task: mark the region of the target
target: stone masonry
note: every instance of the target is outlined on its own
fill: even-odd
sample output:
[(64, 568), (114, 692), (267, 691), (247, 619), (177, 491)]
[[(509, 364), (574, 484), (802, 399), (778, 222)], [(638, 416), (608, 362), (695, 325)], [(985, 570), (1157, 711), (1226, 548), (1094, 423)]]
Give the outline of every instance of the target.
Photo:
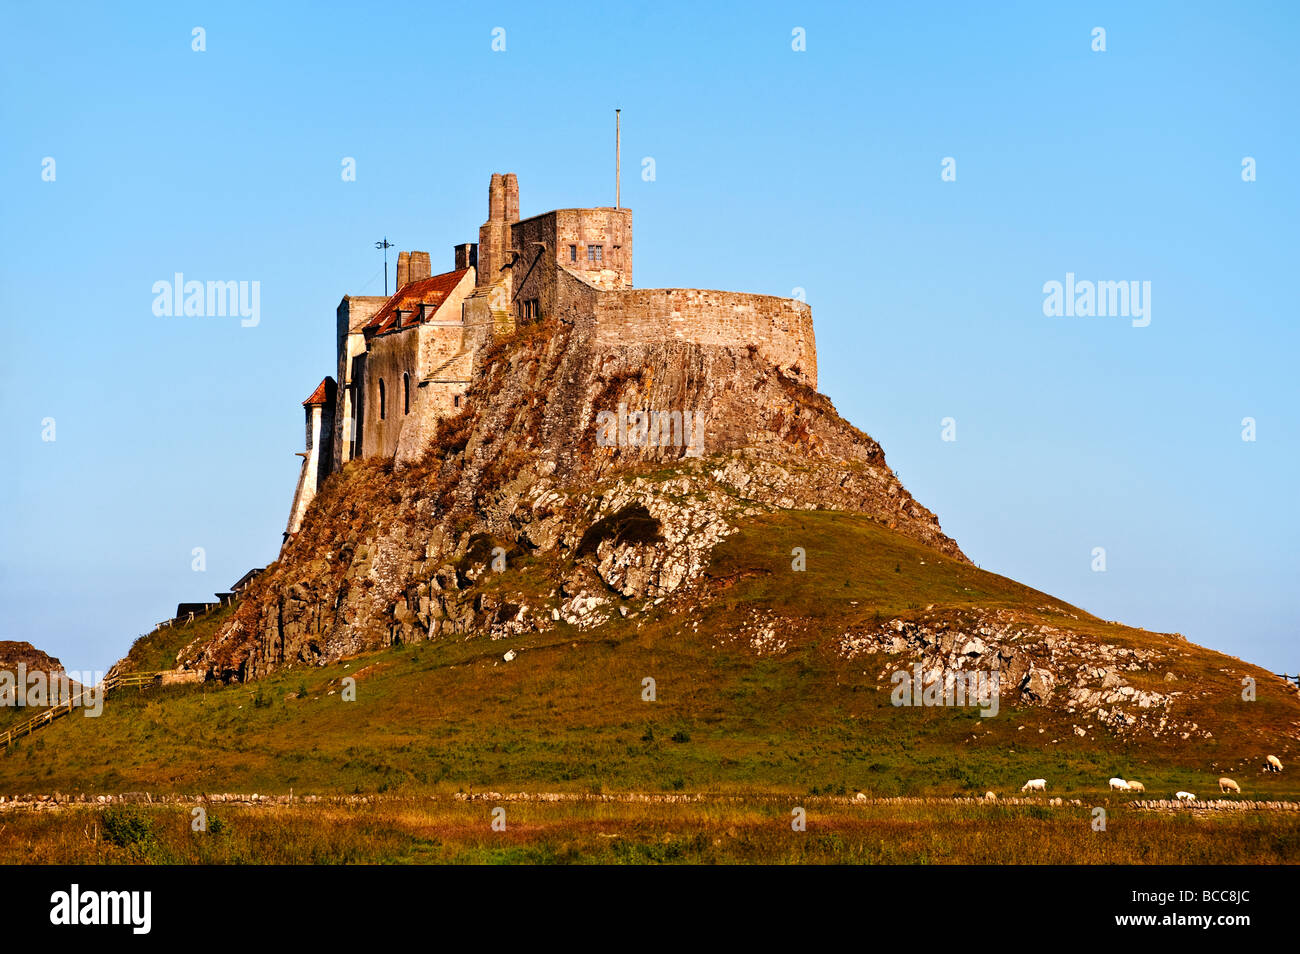
[(439, 422), (459, 413), (466, 393), (476, 380), (475, 358), (495, 340), (551, 316), (582, 328), (598, 347), (618, 348), (675, 341), (706, 346), (747, 347), (760, 359), (815, 390), (817, 366), (811, 308), (799, 300), (704, 289), (634, 289), (632, 285), (632, 211), (625, 208), (558, 209), (520, 220), (519, 186), (514, 174), (493, 174), (489, 185), (488, 218), (479, 230), (479, 241), (455, 246), (452, 271), (434, 275), (429, 252), (401, 251), (397, 262), (397, 289), (392, 296), (344, 296), (336, 311), (337, 379), (325, 378), (307, 403), (308, 444), (285, 539), (296, 533), (322, 479), (356, 457), (393, 456), (400, 462), (418, 458), (436, 433)]

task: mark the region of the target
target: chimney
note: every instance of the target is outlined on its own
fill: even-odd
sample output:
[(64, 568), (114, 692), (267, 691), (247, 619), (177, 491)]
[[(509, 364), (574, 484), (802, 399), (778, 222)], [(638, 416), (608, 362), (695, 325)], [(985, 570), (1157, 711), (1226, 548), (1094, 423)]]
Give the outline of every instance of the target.
[(519, 222), (519, 189), (516, 174), (508, 173), (503, 177), (504, 197), (504, 218), (507, 223)]
[(489, 221), (498, 221), (505, 218), (506, 210), (506, 201), (504, 185), (504, 178), (502, 174), (496, 173), (491, 176), (489, 190)]
[(504, 262), (504, 251), (506, 247), (506, 195), (503, 176), (498, 173), (491, 176), (489, 188), (489, 213), (487, 221), (480, 229), (479, 258), (481, 265), (478, 269), (476, 277), (476, 285), (480, 286), (492, 284), (500, 279), (499, 271)]
[(478, 247), (477, 243), (463, 243), (454, 246), (454, 269), (459, 270), (477, 267), (477, 253)]
[(410, 282), (420, 281), (431, 277), (431, 264), (429, 251), (411, 251), (409, 259), (409, 278)]
[(410, 264), (410, 253), (406, 251), (400, 251), (398, 255), (397, 267), (396, 290), (399, 290), (409, 282)]

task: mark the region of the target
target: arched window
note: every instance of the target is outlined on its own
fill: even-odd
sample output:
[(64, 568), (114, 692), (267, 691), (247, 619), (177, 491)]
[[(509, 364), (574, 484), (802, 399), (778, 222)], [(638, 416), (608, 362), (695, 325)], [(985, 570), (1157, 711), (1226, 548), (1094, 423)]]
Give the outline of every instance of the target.
[(378, 384), (379, 402), (379, 416), (381, 420), (385, 419), (386, 415), (385, 383), (381, 377)]
[(409, 414), (410, 408), (410, 396), (409, 373), (403, 373), (403, 415)]

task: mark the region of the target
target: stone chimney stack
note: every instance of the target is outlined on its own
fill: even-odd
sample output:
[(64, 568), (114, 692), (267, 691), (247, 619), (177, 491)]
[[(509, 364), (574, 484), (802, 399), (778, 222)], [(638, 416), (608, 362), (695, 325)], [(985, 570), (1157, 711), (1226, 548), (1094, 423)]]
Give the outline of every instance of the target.
[(461, 270), (477, 266), (477, 255), (478, 247), (477, 243), (463, 243), (454, 246), (454, 270)]
[(506, 253), (510, 246), (509, 213), (512, 201), (516, 221), (518, 216), (518, 185), (514, 175), (492, 174), (489, 187), (489, 214), (487, 222), (480, 228), (480, 238), (478, 254), (479, 265), (476, 277), (476, 286), (493, 284), (501, 278), (500, 272), (507, 260)]
[[(519, 188), (516, 175), (512, 172), (503, 176), (504, 196), (504, 218), (507, 223), (514, 223), (519, 221), (520, 215)], [(507, 239), (510, 233), (507, 229)]]
[(504, 175), (495, 172), (490, 178), (489, 193), (489, 221), (497, 221), (505, 218), (505, 202)]
[(431, 264), (430, 253), (426, 251), (411, 251), (409, 261), (409, 281), (414, 282), (423, 280), (431, 277)]
[(398, 254), (395, 290), (399, 290), (409, 282), (410, 268), (410, 253), (406, 251), (400, 251)]

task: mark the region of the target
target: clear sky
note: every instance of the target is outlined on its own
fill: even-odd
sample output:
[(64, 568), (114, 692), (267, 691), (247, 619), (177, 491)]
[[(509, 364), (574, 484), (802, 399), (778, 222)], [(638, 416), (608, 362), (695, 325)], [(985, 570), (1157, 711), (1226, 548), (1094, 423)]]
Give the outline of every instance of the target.
[[(712, 287), (784, 295), (803, 288), (815, 314), (821, 388), (847, 418), (880, 440), (895, 471), (975, 562), (1116, 620), (1171, 632), (1288, 673), (1300, 669), (1297, 569), (1297, 179), (1298, 12), (1294, 3), (761, 4), (265, 4), (39, 4), (5, 1), (0, 39), (0, 315), (0, 439), (0, 638), (29, 640), (75, 668), (105, 668), (179, 601), (202, 601), (277, 554), (301, 459), (304, 398), (334, 366), (334, 310), (341, 296), (383, 291), (378, 239), (432, 252), (436, 268), (450, 269), (453, 243), (476, 240), (492, 171), (518, 173), (523, 214), (613, 202), (613, 108), (623, 108), (623, 202), (634, 210), (636, 285)], [(188, 279), (260, 282), (260, 319), (155, 316), (153, 285), (179, 272)], [(1045, 282), (1150, 281), (1150, 320), (1044, 316)], [(1242, 181), (1243, 157), (1255, 159), (1257, 181)], [(1256, 419), (1256, 441), (1242, 441), (1244, 417)], [(344, 158), (355, 158), (356, 181), (342, 180)], [(1095, 547), (1105, 548), (1106, 572), (1093, 571)], [(942, 179), (944, 157), (955, 159), (956, 181)], [(1093, 28), (1105, 28), (1105, 52), (1094, 51)], [(955, 420), (956, 441), (943, 441), (943, 419)]]

